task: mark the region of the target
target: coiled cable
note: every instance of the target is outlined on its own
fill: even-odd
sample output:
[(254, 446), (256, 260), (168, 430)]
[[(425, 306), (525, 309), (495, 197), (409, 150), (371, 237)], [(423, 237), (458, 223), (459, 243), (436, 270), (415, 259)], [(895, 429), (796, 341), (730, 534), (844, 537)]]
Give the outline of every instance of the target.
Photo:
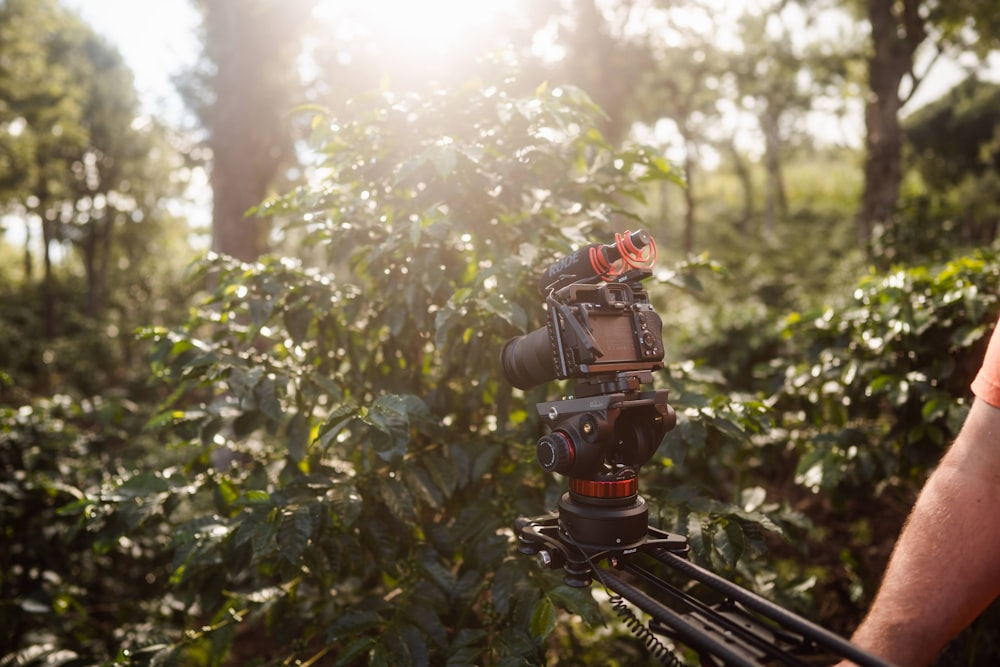
[[(624, 598), (617, 594), (609, 594), (609, 598), (613, 611), (618, 615), (619, 619), (645, 646), (648, 652), (657, 659), (666, 667), (684, 667), (684, 663), (679, 660), (669, 647), (662, 643), (647, 624), (643, 623), (626, 603)], [(595, 574), (599, 571), (594, 569)], [(599, 580), (601, 575), (597, 574)]]
[(590, 556), (575, 540), (570, 533), (566, 535), (586, 561), (595, 577), (601, 584), (611, 603), (613, 611), (618, 615), (619, 619), (644, 645), (649, 653), (656, 658), (664, 667), (685, 667), (684, 663), (675, 655), (671, 649), (660, 640), (647, 624), (642, 622), (627, 604), (624, 597), (612, 591), (605, 581), (600, 570), (593, 562)]

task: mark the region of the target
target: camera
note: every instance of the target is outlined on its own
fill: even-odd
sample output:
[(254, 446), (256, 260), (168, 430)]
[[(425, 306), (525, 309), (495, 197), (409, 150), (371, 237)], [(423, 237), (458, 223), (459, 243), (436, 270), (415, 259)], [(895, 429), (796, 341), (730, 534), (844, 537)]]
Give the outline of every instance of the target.
[[(648, 268), (636, 266), (613, 277), (605, 271), (596, 273), (601, 263), (560, 260), (542, 275), (554, 280), (553, 285), (565, 284), (557, 289), (550, 289), (546, 299), (547, 313), (546, 326), (506, 342), (500, 354), (501, 368), (508, 382), (523, 390), (556, 379), (586, 379), (612, 374), (652, 371), (661, 368), (664, 354), (661, 319), (650, 304), (647, 293), (641, 288), (641, 282), (652, 274)], [(619, 242), (612, 246), (591, 246), (587, 255), (606, 258), (630, 252)], [(646, 232), (636, 232), (632, 247), (651, 242)], [(583, 276), (564, 272), (575, 267)], [(577, 251), (570, 260), (583, 252)]]
[[(559, 501), (557, 529), (559, 535), (586, 549), (633, 549), (644, 542), (648, 529), (646, 503), (638, 493), (638, 469), (654, 455), (665, 434), (676, 425), (676, 414), (668, 403), (668, 390), (642, 390), (642, 385), (653, 383), (652, 372), (663, 367), (662, 323), (641, 283), (651, 276), (656, 246), (647, 231), (618, 234), (613, 244), (592, 244), (552, 264), (542, 275), (539, 284), (544, 294), (547, 313), (546, 326), (507, 341), (500, 352), (500, 365), (508, 383), (523, 390), (556, 379), (577, 379), (572, 396), (535, 405), (547, 431), (536, 443), (536, 458), (544, 471), (568, 476), (569, 488)], [(525, 554), (536, 548), (526, 537)], [(526, 523), (520, 532), (531, 531)]]

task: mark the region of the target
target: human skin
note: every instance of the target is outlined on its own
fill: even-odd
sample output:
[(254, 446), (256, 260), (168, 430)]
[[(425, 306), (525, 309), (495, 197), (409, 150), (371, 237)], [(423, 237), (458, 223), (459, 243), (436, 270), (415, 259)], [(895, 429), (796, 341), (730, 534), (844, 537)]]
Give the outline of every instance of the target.
[[(1000, 594), (1000, 476), (1000, 410), (976, 398), (957, 438), (924, 486), (896, 544), (872, 607), (852, 638), (853, 643), (894, 664), (906, 667), (930, 664), (947, 644)], [(853, 664), (843, 661), (838, 667)]]

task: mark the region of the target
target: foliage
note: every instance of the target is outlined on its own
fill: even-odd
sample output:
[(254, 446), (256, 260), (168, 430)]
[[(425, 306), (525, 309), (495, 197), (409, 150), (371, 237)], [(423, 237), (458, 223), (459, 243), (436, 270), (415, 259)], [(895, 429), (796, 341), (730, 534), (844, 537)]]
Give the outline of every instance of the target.
[[(4, 647), (4, 663), (84, 664), (84, 656), (116, 654), (119, 645), (150, 633), (135, 621), (172, 613), (166, 600), (162, 612), (149, 602), (157, 577), (164, 572), (164, 554), (158, 544), (166, 540), (165, 534), (148, 541), (130, 539), (121, 533), (80, 525), (75, 514), (87, 491), (116, 488), (116, 494), (129, 495), (129, 486), (119, 487), (119, 466), (126, 462), (150, 464), (165, 458), (135, 436), (144, 418), (140, 407), (120, 394), (112, 392), (78, 401), (66, 394), (40, 399), (16, 408), (0, 406), (0, 465), (13, 474), (0, 481), (0, 523), (5, 546), (0, 556), (0, 646)], [(134, 513), (128, 520), (136, 526), (142, 517)]]
[[(171, 152), (162, 127), (138, 116), (138, 104), (130, 73), (119, 53), (77, 18), (54, 3), (12, 1), (0, 7), (0, 199), (5, 225), (23, 233), (23, 270), (4, 266), (0, 321), (0, 365), (12, 385), (0, 388), (0, 400), (18, 406), (47, 393), (90, 396), (146, 375), (137, 365), (143, 354), (131, 335), (136, 325), (169, 321), (187, 293), (176, 288), (178, 259), (186, 250), (183, 222), (170, 213), (167, 202), (177, 194), (184, 179), (172, 171)], [(40, 282), (33, 268), (38, 246), (46, 266)]]
[[(793, 466), (796, 483), (808, 492), (796, 506), (813, 508), (808, 514), (818, 527), (810, 553), (815, 563), (827, 569), (817, 593), (818, 603), (842, 612), (829, 612), (832, 625), (848, 631), (857, 621), (856, 612), (875, 591), (894, 539), (923, 481), (958, 432), (969, 406), (969, 385), (977, 371), (1000, 308), (995, 287), (1000, 271), (997, 253), (985, 249), (938, 265), (901, 268), (869, 275), (858, 284), (851, 299), (839, 307), (789, 316), (784, 334), (794, 355), (779, 357), (758, 370), (759, 378), (775, 387), (771, 403), (781, 418), (768, 438), (784, 444), (785, 466)], [(976, 652), (976, 644), (957, 643), (953, 652)], [(769, 469), (781, 466), (780, 458), (768, 464)], [(830, 550), (830, 543), (844, 546)]]
[(885, 263), (916, 260), (923, 258), (941, 261), (954, 254), (956, 248), (990, 245), (996, 237), (1000, 214), (996, 206), (998, 187), (996, 168), (997, 138), (995, 134), (995, 111), (998, 87), (971, 76), (957, 85), (938, 100), (915, 112), (906, 119), (905, 128), (908, 141), (908, 161), (913, 171), (902, 191), (899, 215), (888, 221), (877, 240), (878, 255)]
[(217, 661), (237, 658), (252, 635), (255, 655), (353, 663), (365, 654), (371, 662), (538, 663), (553, 625), (552, 604), (567, 605), (595, 622), (593, 603), (513, 557), (509, 529), (515, 516), (541, 512), (549, 485), (526, 459), (522, 443), (537, 427), (522, 396), (500, 381), (494, 361), (501, 341), (537, 320), (538, 298), (525, 287), (536, 264), (607, 221), (625, 195), (639, 195), (626, 178), (670, 177), (670, 168), (641, 149), (615, 154), (589, 126), (594, 109), (574, 90), (541, 91), (532, 99), (511, 99), (501, 90), (470, 87), (430, 99), (373, 97), (343, 125), (316, 114), (314, 142), (330, 175), (321, 184), (267, 204), (264, 211), (295, 212), (311, 247), (325, 254), (314, 267), (279, 258), (248, 266), (214, 255), (196, 267), (195, 279), (211, 278), (212, 292), (184, 330), (150, 330), (157, 372), (176, 389), (156, 425), (188, 442), (182, 468), (133, 474), (121, 485), (136, 492), (91, 495), (77, 509), (106, 527), (130, 531), (137, 507), (151, 534), (174, 533), (171, 582), (192, 618), (191, 631), (165, 651)]
[(934, 267), (916, 267), (868, 277), (859, 284), (848, 307), (811, 315), (793, 315), (788, 322), (785, 334), (809, 345), (806, 360), (786, 369), (778, 409), (789, 418), (786, 423), (795, 439), (805, 437), (813, 442), (804, 451), (798, 469), (804, 483), (815, 490), (852, 493), (881, 484), (917, 483), (957, 432), (967, 410), (968, 388), (980, 363), (999, 309), (994, 286), (1000, 271), (995, 253), (984, 251)]
[[(212, 254), (192, 266), (191, 281), (207, 289), (183, 328), (147, 327), (158, 387), (134, 383), (139, 347), (127, 337), (136, 322), (161, 323), (184, 294), (151, 265), (164, 245), (166, 171), (144, 158), (165, 148), (157, 133), (118, 136), (130, 113), (119, 59), (52, 17), (22, 32), (2, 14), (0, 79), (0, 199), (13, 211), (78, 249), (53, 275), (62, 336), (48, 336), (30, 279), (4, 290), (0, 319), (0, 462), (14, 473), (0, 484), (6, 553), (0, 554), (5, 618), (15, 611), (18, 623), (3, 627), (1, 662), (121, 663), (540, 664), (555, 650), (572, 651), (582, 664), (620, 664), (637, 653), (629, 637), (592, 629), (605, 619), (592, 599), (513, 555), (512, 518), (551, 509), (563, 487), (539, 472), (526, 445), (540, 434), (532, 405), (549, 390), (513, 391), (501, 381), (494, 361), (501, 341), (542, 323), (533, 272), (586, 240), (601, 240), (669, 210), (644, 201), (649, 193), (673, 197), (678, 175), (654, 150), (631, 144), (619, 149), (595, 127), (625, 128), (570, 86), (524, 94), (524, 83), (493, 78), (503, 64), (489, 63), (487, 82), (426, 87), (420, 96), (386, 92), (337, 104), (336, 114), (313, 108), (311, 185), (258, 207), (260, 216), (280, 218), (288, 255), (247, 264)], [(845, 631), (875, 583), (902, 510), (965, 414), (968, 383), (996, 312), (996, 258), (985, 252), (929, 268), (914, 265), (867, 277), (849, 303), (813, 313), (856, 267), (848, 234), (857, 181), (851, 155), (795, 157), (785, 145), (778, 164), (748, 168), (734, 157), (737, 186), (727, 191), (721, 170), (698, 181), (698, 248), (711, 247), (713, 260), (689, 258), (652, 289), (675, 345), (669, 369), (656, 380), (669, 389), (680, 421), (643, 472), (643, 491), (662, 527), (689, 535), (694, 559)], [(898, 218), (882, 229), (878, 260), (947, 258), (967, 219), (991, 236), (995, 179), (988, 171), (934, 192), (942, 179), (914, 179)], [(697, 144), (734, 148), (713, 114), (734, 80), (709, 71), (689, 96), (701, 110)], [(95, 319), (76, 276), (90, 274), (89, 249), (109, 242), (106, 311)], [(772, 222), (755, 194), (782, 177), (789, 209)], [(47, 60), (44, 45), (90, 45), (76, 70)], [(755, 112), (795, 101), (760, 79)], [(695, 275), (721, 257), (729, 273), (698, 292)], [(609, 59), (594, 58), (585, 75), (600, 89)], [(630, 42), (615, 53), (645, 67), (643, 51)], [(662, 113), (622, 94), (613, 107)], [(113, 76), (91, 80), (87, 60), (102, 61)], [(686, 48), (669, 81), (685, 81), (676, 71), (700, 55)], [(833, 57), (827, 81), (850, 85)], [(608, 38), (607, 26), (592, 15), (591, 34)], [(170, 393), (150, 419), (150, 395)], [(104, 139), (128, 139), (117, 158)], [(8, 1), (2, 10), (54, 6)], [(86, 115), (117, 99), (98, 123)], [(39, 194), (40, 174), (59, 189)], [(605, 53), (581, 39), (580, 52)], [(775, 327), (789, 309), (803, 311)], [(796, 70), (793, 58), (774, 73)], [(114, 221), (103, 237), (97, 221)]]
[(906, 119), (904, 125), (915, 163), (920, 169), (925, 180), (935, 185), (954, 184), (967, 174), (980, 175), (997, 167), (995, 128), (997, 124), (996, 106), (1000, 91), (998, 85), (982, 81), (973, 75), (961, 82), (939, 99), (919, 110)]

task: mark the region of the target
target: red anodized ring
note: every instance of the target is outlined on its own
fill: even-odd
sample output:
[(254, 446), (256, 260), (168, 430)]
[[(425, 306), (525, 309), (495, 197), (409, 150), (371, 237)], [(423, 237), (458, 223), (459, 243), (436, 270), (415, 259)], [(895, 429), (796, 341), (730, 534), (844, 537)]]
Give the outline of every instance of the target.
[(625, 498), (638, 493), (638, 478), (608, 481), (600, 481), (571, 478), (568, 483), (571, 491), (584, 496), (594, 498)]

